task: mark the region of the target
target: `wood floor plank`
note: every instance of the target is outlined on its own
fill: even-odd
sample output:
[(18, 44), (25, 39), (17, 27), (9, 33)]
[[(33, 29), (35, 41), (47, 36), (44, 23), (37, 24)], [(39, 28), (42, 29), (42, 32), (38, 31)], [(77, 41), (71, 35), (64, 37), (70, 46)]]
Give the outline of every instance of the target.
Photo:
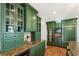
[(47, 46), (45, 54), (45, 56), (66, 56), (67, 54), (67, 49), (59, 47), (51, 46)]

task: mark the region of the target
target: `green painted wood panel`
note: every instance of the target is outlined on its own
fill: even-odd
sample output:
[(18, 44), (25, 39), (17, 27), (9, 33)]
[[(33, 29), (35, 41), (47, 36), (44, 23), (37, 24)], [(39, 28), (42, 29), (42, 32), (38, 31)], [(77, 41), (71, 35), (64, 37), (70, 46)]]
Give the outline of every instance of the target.
[(62, 25), (64, 26), (75, 25), (77, 24), (77, 18), (72, 18), (70, 19), (62, 20)]
[(64, 27), (63, 30), (63, 34), (64, 36), (63, 37), (64, 41), (75, 41), (75, 33), (76, 35), (75, 30), (76, 32), (75, 27)]
[(15, 40), (11, 39), (13, 40), (6, 40), (5, 38), (4, 42), (3, 46), (4, 44), (4, 51), (5, 51), (15, 48)]
[(36, 52), (37, 52), (36, 48), (38, 48), (36, 46), (32, 46), (29, 53), (30, 56), (36, 56)]
[(37, 18), (37, 32), (41, 32), (41, 19), (38, 15)]
[(11, 33), (4, 33), (4, 41), (3, 39), (4, 43), (3, 41), (3, 47), (4, 51), (10, 50), (15, 48), (16, 46), (15, 40), (16, 40), (15, 34)]
[(62, 30), (63, 34), (62, 32), (63, 36), (63, 41), (75, 41), (76, 39), (76, 21), (78, 20), (74, 19), (70, 19), (72, 20), (66, 20), (62, 21)]
[[(8, 13), (6, 11), (8, 9), (6, 8), (6, 4), (0, 4), (0, 11), (1, 12), (0, 15), (2, 15), (0, 16), (1, 19), (0, 19), (0, 21), (2, 24), (1, 25), (2, 28), (0, 28), (1, 29), (3, 30), (1, 31), (2, 33), (0, 33), (0, 34), (3, 34), (0, 37), (1, 38), (1, 41), (0, 42), (2, 43), (0, 45), (1, 45), (1, 51), (7, 51), (7, 50), (10, 50), (14, 48), (16, 48), (16, 45), (17, 45), (17, 47), (20, 46), (24, 43), (24, 36), (23, 33), (24, 31), (21, 31), (19, 32), (17, 31), (17, 20), (19, 19), (17, 17), (18, 15), (17, 15), (17, 12), (16, 12), (19, 7), (21, 10), (22, 6), (20, 4), (11, 4), (11, 8), (14, 8), (14, 9), (10, 9), (9, 12), (12, 12), (11, 14), (13, 14), (13, 12), (15, 8), (15, 14), (13, 16), (11, 15), (10, 16), (14, 17), (11, 19), (12, 21), (10, 24), (7, 24), (7, 25), (10, 25), (12, 23), (12, 25), (11, 26), (14, 26), (14, 32), (6, 32), (6, 23), (9, 23), (5, 21), (9, 19), (6, 18), (6, 14)], [(18, 32), (19, 35), (17, 35), (17, 32)], [(16, 43), (16, 40), (17, 40), (17, 43)], [(22, 14), (21, 16), (23, 16)], [(3, 16), (2, 18), (1, 16)], [(21, 35), (21, 33), (23, 34)], [(20, 43), (18, 43), (19, 41)], [(13, 5), (15, 5), (13, 6)], [(18, 6), (20, 6), (18, 7)], [(22, 12), (22, 10), (21, 11)], [(7, 16), (8, 17), (8, 16)], [(24, 20), (24, 19), (23, 19)], [(15, 26), (14, 25), (15, 25)], [(1, 37), (2, 37), (2, 38)]]
[(33, 9), (32, 11), (32, 20), (31, 25), (32, 23), (31, 27), (32, 25), (32, 31), (37, 31), (37, 14)]
[(39, 52), (39, 56), (44, 56), (45, 54), (45, 41), (43, 41), (40, 45)]
[(45, 23), (47, 24), (47, 29), (50, 30), (54, 30), (56, 26), (56, 22), (54, 21), (49, 22)]
[(37, 40), (41, 40), (41, 32), (35, 32), (36, 41)]
[(35, 46), (32, 46), (32, 47), (29, 52), (29, 55), (32, 56), (44, 56), (45, 50), (45, 41), (44, 41), (39, 44)]
[(17, 8), (16, 6), (16, 14), (18, 14), (14, 16), (16, 16), (15, 20), (16, 26), (15, 24), (16, 28), (16, 32), (20, 32), (21, 33), (22, 32), (23, 34), (24, 30), (24, 7), (22, 5), (16, 4)]
[(31, 16), (32, 13), (31, 8), (27, 6), (26, 7), (26, 31), (32, 31), (31, 23), (32, 21), (32, 14)]
[(56, 28), (62, 28), (61, 23), (56, 23)]
[(15, 40), (16, 44), (16, 47), (22, 46), (24, 43), (24, 34), (22, 33), (16, 33), (16, 42)]
[(26, 7), (26, 31), (29, 31), (27, 32), (32, 31), (37, 31), (37, 12), (33, 9), (31, 8), (33, 7), (27, 6)]

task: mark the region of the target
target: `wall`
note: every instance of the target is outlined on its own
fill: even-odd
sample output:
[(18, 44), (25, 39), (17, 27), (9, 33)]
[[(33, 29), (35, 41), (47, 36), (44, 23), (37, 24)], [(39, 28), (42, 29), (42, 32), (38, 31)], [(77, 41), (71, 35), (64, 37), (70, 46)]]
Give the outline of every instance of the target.
[(46, 25), (46, 21), (45, 21), (41, 19), (41, 39), (43, 40), (47, 40), (47, 30)]
[(79, 57), (79, 17), (77, 20), (77, 54)]
[(47, 31), (46, 24), (46, 20), (45, 22), (42, 18), (41, 20), (41, 40), (45, 40), (46, 42), (45, 44), (47, 48)]

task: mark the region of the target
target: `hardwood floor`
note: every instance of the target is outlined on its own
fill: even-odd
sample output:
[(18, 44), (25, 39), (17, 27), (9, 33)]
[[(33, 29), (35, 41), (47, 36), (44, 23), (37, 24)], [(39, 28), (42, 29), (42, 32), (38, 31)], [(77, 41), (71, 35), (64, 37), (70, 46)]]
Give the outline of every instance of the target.
[(45, 51), (45, 56), (66, 56), (67, 54), (67, 49), (59, 47), (51, 46), (47, 46), (46, 53)]

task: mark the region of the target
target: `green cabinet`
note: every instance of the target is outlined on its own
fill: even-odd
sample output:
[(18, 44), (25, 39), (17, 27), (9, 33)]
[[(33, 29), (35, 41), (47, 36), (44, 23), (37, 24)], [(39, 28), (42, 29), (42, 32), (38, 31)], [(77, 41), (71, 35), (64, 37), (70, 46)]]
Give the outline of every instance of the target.
[(16, 47), (22, 46), (24, 43), (24, 33), (16, 33), (16, 38), (15, 36), (16, 41), (15, 39)]
[(26, 22), (25, 26), (26, 24), (25, 28), (26, 30), (25, 31), (29, 32), (33, 31), (37, 31), (37, 15), (38, 11), (36, 11), (33, 7), (28, 4), (26, 4), (26, 16), (25, 14), (26, 17), (25, 22)]
[(31, 17), (32, 19), (31, 12), (31, 8), (30, 7), (26, 7), (26, 24), (24, 25), (26, 25), (25, 29), (27, 30), (25, 31), (32, 31), (31, 26), (32, 28), (31, 24), (32, 26), (31, 22), (32, 24), (31, 20), (32, 21)]
[(36, 38), (34, 39), (39, 40), (41, 40), (41, 32), (37, 32), (35, 33), (36, 37), (35, 35)]
[(32, 28), (32, 31), (37, 31), (37, 12), (33, 10), (32, 11), (32, 20), (31, 24)]
[(44, 56), (45, 52), (45, 41), (41, 43), (39, 49), (39, 56)]
[(62, 45), (63, 47), (67, 47), (69, 41), (76, 41), (76, 30), (77, 18), (73, 18), (71, 19), (67, 19), (62, 21)]
[(56, 27), (57, 29), (62, 28), (61, 23), (56, 23)]
[(41, 40), (41, 19), (38, 15), (37, 17), (37, 32), (35, 32), (35, 36), (36, 38), (34, 39), (38, 40)]
[(30, 56), (44, 56), (45, 52), (45, 41), (42, 42), (36, 45), (31, 47), (29, 53)]
[(54, 30), (56, 27), (56, 22), (55, 21), (51, 21), (46, 23), (47, 25), (47, 30)]
[(63, 41), (75, 41), (76, 39), (76, 28), (77, 18), (72, 18), (74, 19), (64, 20), (62, 22), (62, 31), (63, 33), (62, 32), (63, 36)]
[[(61, 46), (61, 47), (65, 47), (66, 49), (67, 46), (69, 41), (76, 41), (77, 38), (77, 35), (76, 35), (77, 34), (76, 31), (77, 30), (76, 27), (77, 27), (77, 18), (67, 19), (66, 20), (62, 20), (62, 22), (61, 23), (57, 23), (52, 21), (50, 22), (45, 23), (47, 24), (47, 31), (48, 31), (48, 40), (47, 43), (48, 43), (48, 45), (53, 45), (53, 46)], [(57, 35), (61, 34), (61, 36), (58, 37)], [(52, 24), (53, 23), (53, 24)], [(52, 25), (53, 25), (53, 26)]]
[[(24, 32), (23, 34), (24, 30), (24, 7), (22, 5), (13, 3), (12, 4), (7, 3), (1, 4), (0, 5), (0, 13), (1, 11), (0, 16), (1, 20), (0, 18), (1, 26), (0, 24), (1, 28), (1, 34), (0, 39), (1, 37), (0, 42), (0, 51), (5, 51), (13, 49), (20, 46), (24, 43)], [(17, 35), (17, 33), (18, 33), (18, 34)]]

